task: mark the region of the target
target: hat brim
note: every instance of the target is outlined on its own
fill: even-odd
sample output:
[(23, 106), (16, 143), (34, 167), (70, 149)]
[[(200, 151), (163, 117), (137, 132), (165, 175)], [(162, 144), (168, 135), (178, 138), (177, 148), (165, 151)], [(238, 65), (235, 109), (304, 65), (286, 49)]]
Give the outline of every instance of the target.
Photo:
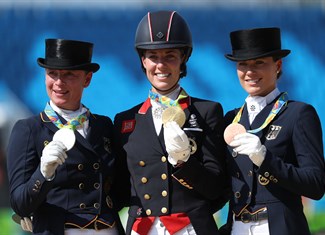
[(95, 63), (89, 63), (72, 66), (62, 66), (56, 65), (58, 66), (52, 65), (50, 65), (46, 64), (44, 58), (39, 58), (38, 57), (37, 62), (40, 67), (51, 69), (68, 70), (81, 70), (90, 71), (94, 72), (94, 73), (98, 71), (100, 67), (99, 64)]
[(264, 57), (273, 56), (281, 58), (286, 57), (292, 51), (288, 50), (275, 50), (277, 51), (273, 51), (256, 55), (252, 55), (240, 56), (237, 57), (230, 54), (225, 54), (225, 57), (230, 60), (233, 61), (242, 61), (255, 59)]

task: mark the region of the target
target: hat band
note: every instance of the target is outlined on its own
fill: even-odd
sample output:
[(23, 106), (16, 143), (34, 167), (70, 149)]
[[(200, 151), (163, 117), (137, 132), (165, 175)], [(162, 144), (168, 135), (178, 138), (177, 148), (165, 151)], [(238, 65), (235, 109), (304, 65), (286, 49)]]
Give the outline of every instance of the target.
[(267, 50), (262, 50), (259, 48), (249, 48), (251, 49), (247, 49), (233, 50), (233, 57), (253, 57), (262, 55), (275, 53), (276, 52), (280, 50), (277, 48), (270, 48)]
[(56, 58), (46, 58), (45, 60), (45, 64), (53, 66), (76, 66), (86, 64), (91, 62), (89, 61), (77, 61), (68, 59)]

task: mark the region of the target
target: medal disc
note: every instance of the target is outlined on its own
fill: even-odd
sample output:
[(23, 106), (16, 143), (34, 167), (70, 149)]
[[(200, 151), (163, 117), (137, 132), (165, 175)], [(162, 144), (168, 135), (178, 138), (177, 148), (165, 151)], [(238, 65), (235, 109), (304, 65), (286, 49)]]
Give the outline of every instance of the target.
[(163, 111), (162, 116), (162, 123), (164, 124), (168, 122), (169, 121), (175, 121), (181, 128), (184, 124), (186, 119), (186, 116), (184, 112), (180, 107), (176, 106), (171, 106), (173, 107), (169, 107)]
[(246, 130), (243, 125), (237, 123), (233, 123), (229, 125), (228, 125), (225, 130), (224, 133), (224, 138), (225, 142), (229, 145), (233, 140), (234, 137), (238, 134), (245, 133), (246, 131)]
[(55, 134), (54, 133), (53, 140), (62, 142), (66, 147), (67, 148), (66, 152), (67, 151), (69, 150), (74, 146), (76, 138), (73, 130), (66, 128), (61, 128), (63, 129), (59, 129)]

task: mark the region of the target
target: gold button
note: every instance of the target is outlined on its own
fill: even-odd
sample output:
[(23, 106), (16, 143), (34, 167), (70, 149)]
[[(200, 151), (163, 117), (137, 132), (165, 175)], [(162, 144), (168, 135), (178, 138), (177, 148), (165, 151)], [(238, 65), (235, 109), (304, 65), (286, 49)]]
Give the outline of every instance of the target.
[(238, 192), (235, 192), (234, 196), (235, 194), (235, 198), (237, 198), (237, 199), (241, 197), (241, 196), (240, 192), (236, 191)]
[(275, 177), (273, 180), (274, 183), (277, 183), (278, 181)]
[(167, 179), (167, 175), (166, 174), (162, 174), (161, 177), (164, 181), (165, 180)]
[(139, 161), (139, 166), (144, 167), (146, 165), (144, 161)]
[(149, 200), (151, 198), (149, 194), (145, 194), (144, 197), (144, 199)]
[(254, 173), (250, 170), (248, 173), (248, 176), (252, 176), (253, 174)]
[(146, 177), (142, 177), (141, 180), (142, 183), (144, 184), (148, 182), (148, 179)]
[(146, 212), (147, 215), (151, 215), (151, 210), (149, 209), (147, 209)]
[(79, 185), (79, 189), (84, 189), (84, 183), (80, 183)]
[(83, 164), (78, 164), (78, 170), (82, 171), (84, 168)]
[(165, 190), (162, 191), (162, 196), (165, 197), (168, 195), (167, 191)]
[(79, 205), (80, 209), (85, 209), (86, 207), (85, 203), (82, 203)]
[(164, 156), (162, 156), (161, 159), (162, 162), (166, 162), (167, 158)]
[(99, 163), (94, 163), (93, 165), (93, 169), (98, 170), (100, 166)]
[(99, 209), (100, 208), (100, 204), (98, 203), (94, 203), (94, 207), (95, 209)]
[(271, 180), (275, 179), (274, 178), (274, 176), (272, 175), (268, 178)]
[(248, 197), (251, 197), (251, 194), (253, 193), (249, 192), (248, 195)]
[(36, 180), (35, 183), (36, 186), (40, 186), (41, 184), (40, 180)]
[(265, 172), (264, 175), (265, 177), (269, 177), (269, 172)]
[(95, 189), (99, 189), (100, 188), (100, 184), (98, 183), (94, 183), (94, 187)]
[(167, 209), (168, 208), (164, 207), (160, 209), (162, 210), (160, 211), (164, 214), (167, 213)]

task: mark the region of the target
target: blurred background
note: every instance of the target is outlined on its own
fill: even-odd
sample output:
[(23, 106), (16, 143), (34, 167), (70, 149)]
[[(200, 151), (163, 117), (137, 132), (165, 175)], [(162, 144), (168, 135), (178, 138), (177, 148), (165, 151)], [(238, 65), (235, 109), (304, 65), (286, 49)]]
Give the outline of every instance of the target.
[[(23, 234), (20, 227), (11, 220), (12, 212), (9, 205), (5, 149), (12, 126), (17, 120), (41, 112), (47, 100), (44, 83), (44, 70), (37, 65), (36, 59), (44, 56), (44, 39), (49, 38), (60, 38), (90, 41), (94, 43), (93, 60), (101, 65), (101, 69), (95, 74), (90, 87), (85, 90), (83, 102), (92, 112), (107, 115), (113, 119), (116, 113), (129, 108), (145, 100), (150, 87), (141, 69), (139, 59), (133, 45), (135, 32), (138, 22), (148, 11), (165, 10), (176, 10), (187, 20), (193, 35), (194, 47), (192, 55), (188, 63), (188, 76), (182, 79), (181, 84), (190, 95), (222, 102), (225, 112), (241, 105), (246, 96), (237, 79), (235, 64), (225, 59), (224, 54), (231, 52), (229, 33), (234, 30), (257, 27), (280, 27), (282, 31), (282, 47), (293, 51), (284, 60), (283, 74), (279, 82), (279, 89), (288, 92), (290, 98), (310, 103), (317, 109), (325, 132), (325, 101), (324, 97), (325, 87), (324, 77), (325, 65), (325, 0), (152, 0), (95, 0), (91, 1), (73, 0), (1, 0), (0, 5), (0, 64), (1, 68), (0, 81), (0, 235), (10, 235)], [(314, 201), (304, 198), (305, 210), (313, 234), (321, 234), (325, 229), (325, 199)], [(216, 223), (220, 226), (226, 221), (227, 207), (215, 214)], [(126, 215), (123, 211), (121, 215), (124, 220)]]

